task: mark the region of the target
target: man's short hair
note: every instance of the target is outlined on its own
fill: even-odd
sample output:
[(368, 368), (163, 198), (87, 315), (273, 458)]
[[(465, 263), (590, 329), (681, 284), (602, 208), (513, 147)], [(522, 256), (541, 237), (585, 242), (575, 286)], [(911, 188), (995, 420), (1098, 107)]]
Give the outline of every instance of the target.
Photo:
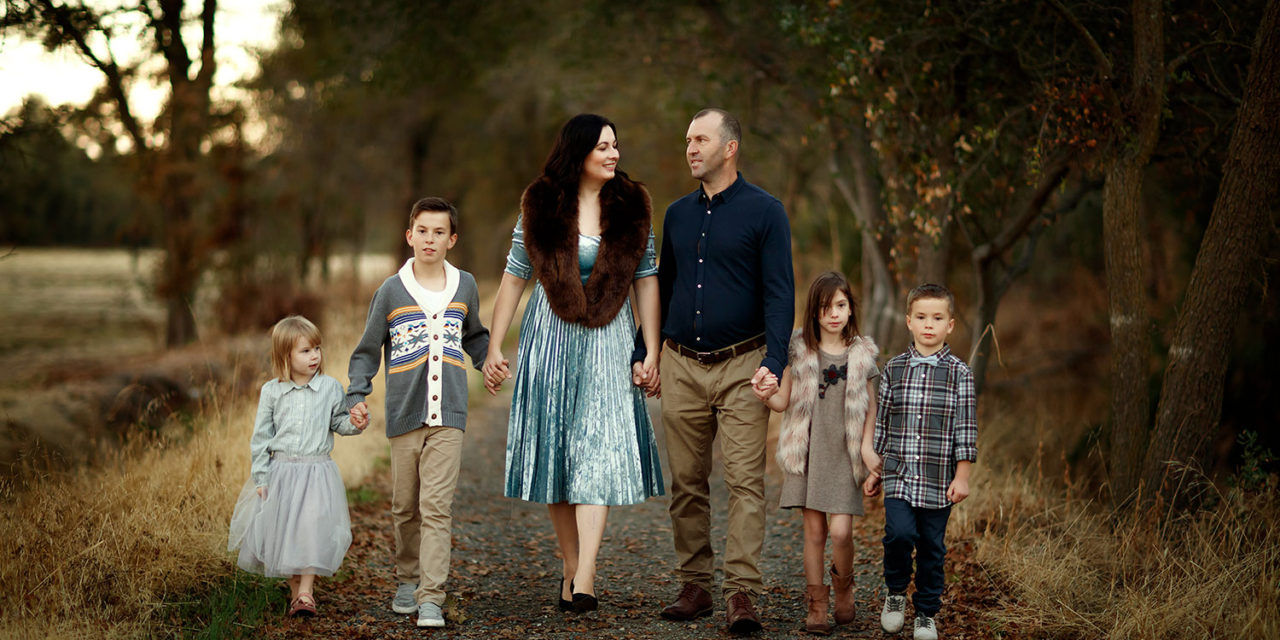
[(446, 199), (439, 197), (432, 196), (423, 198), (416, 202), (412, 207), (408, 222), (409, 227), (411, 230), (418, 215), (423, 212), (429, 212), (448, 213), (450, 225), (450, 236), (457, 233), (459, 215), (455, 206)]
[(906, 312), (910, 314), (912, 305), (918, 300), (923, 299), (937, 299), (946, 300), (948, 304), (948, 312), (953, 318), (955, 315), (955, 305), (953, 293), (947, 287), (937, 284), (927, 283), (916, 287), (909, 292), (907, 299)]
[(697, 113), (692, 120), (696, 120), (707, 115), (714, 114), (719, 114), (723, 118), (719, 129), (724, 143), (734, 141), (741, 145), (742, 134), (741, 127), (739, 120), (730, 113), (722, 109), (716, 108), (705, 108)]

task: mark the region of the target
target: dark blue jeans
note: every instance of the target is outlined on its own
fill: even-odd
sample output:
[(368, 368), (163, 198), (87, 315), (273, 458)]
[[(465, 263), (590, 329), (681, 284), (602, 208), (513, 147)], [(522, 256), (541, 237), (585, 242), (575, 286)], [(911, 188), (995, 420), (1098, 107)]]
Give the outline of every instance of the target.
[(905, 592), (912, 579), (912, 552), (915, 551), (915, 574), (916, 592), (912, 600), (917, 614), (933, 617), (940, 611), (942, 593), (944, 588), (945, 531), (951, 507), (939, 509), (915, 508), (906, 500), (885, 498), (884, 576), (886, 584), (892, 592)]

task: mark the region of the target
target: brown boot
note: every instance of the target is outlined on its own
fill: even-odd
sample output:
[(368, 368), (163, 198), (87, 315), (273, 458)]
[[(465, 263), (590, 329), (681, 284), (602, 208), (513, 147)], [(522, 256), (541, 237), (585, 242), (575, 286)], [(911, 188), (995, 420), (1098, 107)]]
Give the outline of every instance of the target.
[(829, 600), (829, 591), (827, 585), (823, 584), (807, 585), (806, 601), (808, 609), (805, 624), (805, 632), (821, 635), (829, 635), (832, 628), (827, 619)]
[(832, 578), (832, 589), (834, 593), (834, 618), (837, 625), (847, 624), (853, 622), (856, 616), (856, 608), (853, 591), (853, 576), (851, 572), (848, 576), (840, 577), (833, 564), (830, 570)]

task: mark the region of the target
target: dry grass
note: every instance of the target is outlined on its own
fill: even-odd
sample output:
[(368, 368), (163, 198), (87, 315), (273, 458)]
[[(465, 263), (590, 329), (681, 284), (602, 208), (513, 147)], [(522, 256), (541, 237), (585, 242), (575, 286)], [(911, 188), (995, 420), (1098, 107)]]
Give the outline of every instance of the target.
[(1116, 513), (1092, 498), (1088, 483), (1072, 479), (1069, 465), (1059, 462), (1047, 476), (1043, 452), (1063, 446), (1064, 435), (1080, 431), (1043, 411), (1044, 397), (1024, 402), (1022, 407), (1000, 407), (999, 416), (984, 422), (983, 449), (988, 461), (976, 476), (973, 502), (957, 512), (956, 527), (977, 537), (978, 560), (1009, 587), (1005, 606), (991, 613), (996, 628), (1007, 622), (1035, 632), (1036, 637), (1132, 639), (1280, 638), (1280, 502), (1273, 485), (1258, 493), (1222, 492), (1208, 484), (1211, 507), (1181, 515), (1129, 511)]
[[(0, 637), (132, 637), (153, 635), (167, 600), (221, 580), (231, 572), (232, 557), (226, 552), (227, 527), (233, 503), (249, 472), (248, 444), (256, 401), (211, 388), (198, 419), (199, 427), (188, 434), (184, 431), (104, 452), (105, 460), (87, 469), (50, 474), (36, 488), (13, 495), (0, 508), (0, 529), (6, 533), (6, 554), (0, 568)], [(376, 428), (358, 437), (338, 437), (334, 455), (349, 486), (358, 483), (386, 451), (386, 438)], [(363, 327), (363, 312), (351, 311), (341, 318), (332, 314), (321, 326), (325, 333), (329, 373), (344, 381), (345, 359)]]

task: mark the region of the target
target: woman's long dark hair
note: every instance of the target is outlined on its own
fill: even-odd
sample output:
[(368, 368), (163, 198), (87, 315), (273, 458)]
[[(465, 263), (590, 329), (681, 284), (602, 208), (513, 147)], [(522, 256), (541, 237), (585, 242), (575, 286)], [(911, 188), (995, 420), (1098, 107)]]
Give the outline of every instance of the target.
[(566, 192), (576, 192), (585, 160), (600, 139), (602, 129), (608, 125), (617, 136), (617, 129), (614, 123), (605, 117), (595, 114), (578, 114), (563, 125), (543, 168), (543, 176), (549, 179)]

